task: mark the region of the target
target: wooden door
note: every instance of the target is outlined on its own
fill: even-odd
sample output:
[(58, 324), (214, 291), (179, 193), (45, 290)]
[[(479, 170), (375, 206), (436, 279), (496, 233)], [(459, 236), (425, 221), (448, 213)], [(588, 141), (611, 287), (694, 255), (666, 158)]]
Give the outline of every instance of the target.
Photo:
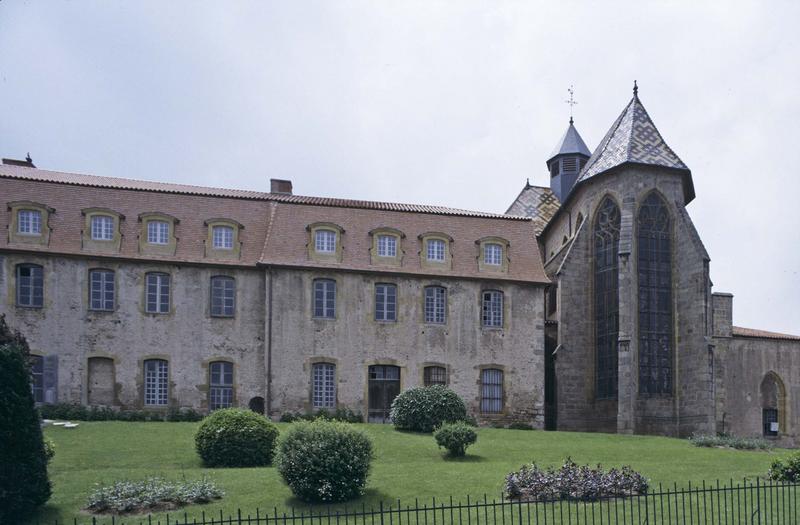
[(400, 368), (396, 366), (386, 365), (374, 365), (369, 367), (368, 402), (368, 421), (376, 423), (385, 423), (390, 422), (390, 414), (391, 404), (400, 391)]
[(101, 357), (94, 357), (89, 359), (88, 364), (88, 404), (110, 406), (115, 404), (115, 400), (114, 389), (115, 385), (114, 374), (114, 364), (112, 359)]

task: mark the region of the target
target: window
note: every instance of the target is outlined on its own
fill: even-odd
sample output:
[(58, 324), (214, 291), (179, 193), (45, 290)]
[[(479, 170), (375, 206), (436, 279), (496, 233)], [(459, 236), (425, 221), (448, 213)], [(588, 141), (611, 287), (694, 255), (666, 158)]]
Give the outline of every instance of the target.
[(115, 308), (115, 275), (113, 271), (109, 270), (96, 269), (89, 272), (89, 298), (90, 302), (89, 307), (92, 310), (105, 311), (113, 311)]
[(152, 220), (147, 222), (147, 242), (151, 244), (165, 245), (169, 243), (169, 223), (165, 221), (156, 220)]
[(315, 251), (322, 253), (334, 253), (336, 250), (336, 232), (331, 230), (321, 229), (315, 231)]
[(376, 284), (375, 289), (375, 319), (378, 321), (396, 321), (396, 302), (397, 296), (396, 289), (396, 285), (392, 284)]
[(445, 241), (440, 239), (429, 239), (427, 242), (427, 258), (429, 261), (444, 262), (445, 260)]
[(212, 410), (231, 407), (233, 400), (233, 364), (229, 362), (218, 361), (210, 363), (209, 368), (209, 409)]
[(671, 227), (668, 209), (662, 199), (655, 193), (651, 193), (645, 200), (640, 208), (637, 221), (638, 233), (637, 241), (638, 248), (639, 352), (639, 392), (643, 394), (668, 394), (672, 392), (672, 353), (673, 344)]
[(377, 240), (378, 256), (383, 257), (396, 257), (397, 253), (397, 237), (390, 235), (378, 235)]
[(234, 231), (232, 227), (228, 226), (213, 226), (212, 231), (212, 244), (215, 249), (222, 249), (229, 250), (233, 249), (233, 245)]
[(315, 363), (312, 368), (312, 404), (314, 409), (328, 409), (336, 407), (335, 365), (330, 363)]
[(163, 273), (148, 273), (146, 276), (146, 312), (162, 314), (168, 313), (170, 308), (170, 275)]
[(498, 413), (502, 412), (503, 406), (503, 371), (499, 369), (483, 369), (481, 372), (481, 412), (485, 414)]
[(596, 356), (596, 397), (600, 399), (612, 399), (617, 397), (618, 383), (618, 334), (619, 328), (618, 311), (619, 307), (618, 292), (618, 253), (620, 226), (620, 210), (610, 198), (605, 198), (598, 207), (594, 228), (594, 278), (595, 282), (594, 301)]
[(41, 235), (41, 211), (37, 210), (18, 210), (18, 233), (28, 235)]
[(314, 317), (331, 319), (335, 317), (336, 283), (334, 280), (326, 279), (318, 279), (314, 281)]
[(169, 379), (168, 370), (168, 361), (159, 359), (153, 359), (144, 361), (144, 404), (152, 406), (166, 406), (168, 403), (168, 383)]
[(233, 317), (235, 312), (235, 282), (234, 278), (223, 276), (216, 276), (211, 278), (211, 315), (215, 317)]
[(39, 308), (43, 307), (43, 267), (31, 264), (22, 264), (17, 266), (17, 306), (33, 308)]
[(503, 293), (499, 291), (484, 291), (482, 294), (482, 323), (484, 327), (503, 327)]
[(784, 415), (786, 403), (785, 398), (785, 388), (783, 383), (777, 375), (772, 372), (768, 372), (765, 376), (761, 383), (760, 390), (762, 413), (763, 436), (768, 437), (775, 437), (779, 436), (781, 432), (787, 432), (782, 426), (785, 422), (785, 417)]
[(94, 240), (108, 241), (113, 240), (113, 229), (114, 221), (113, 217), (105, 215), (95, 215), (91, 217), (91, 238)]
[(425, 288), (425, 295), (424, 314), (426, 323), (443, 324), (446, 322), (446, 305), (447, 297), (445, 288), (440, 286), (429, 286)]
[(423, 375), (424, 386), (442, 385), (447, 386), (447, 371), (445, 367), (439, 366), (428, 366), (424, 368)]
[(484, 263), (488, 265), (498, 265), (498, 266), (502, 264), (502, 255), (503, 249), (500, 244), (492, 243), (487, 243), (484, 247)]
[(43, 403), (45, 399), (44, 398), (44, 357), (41, 356), (31, 355), (31, 387), (35, 403)]

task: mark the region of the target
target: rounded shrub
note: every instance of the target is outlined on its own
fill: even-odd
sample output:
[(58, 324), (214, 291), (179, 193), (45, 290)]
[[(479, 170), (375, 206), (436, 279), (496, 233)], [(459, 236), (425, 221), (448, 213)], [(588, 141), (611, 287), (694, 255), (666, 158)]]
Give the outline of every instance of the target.
[(35, 407), (31, 389), (30, 358), (28, 346), (24, 338), (8, 329), (3, 316), (0, 316), (0, 397), (3, 401), (0, 405), (0, 487), (0, 523), (18, 523), (24, 521), (22, 518), (47, 501), (51, 493), (47, 470), (48, 459), (38, 413)]
[(435, 386), (411, 388), (400, 393), (392, 403), (391, 418), (396, 429), (428, 433), (445, 423), (452, 423), (466, 419), (467, 415), (465, 402), (453, 391), (443, 385), (433, 385)]
[(196, 450), (207, 467), (245, 467), (269, 465), (273, 458), (275, 443), (279, 433), (277, 427), (263, 416), (246, 409), (230, 408), (214, 411), (203, 420), (195, 436)]
[(372, 441), (366, 433), (346, 423), (321, 420), (310, 422), (303, 421), (294, 423), (281, 436), (277, 445), (276, 464), (279, 472), (296, 497), (306, 502), (338, 502), (348, 500), (362, 495), (365, 487), (373, 453)]
[(775, 481), (792, 482), (800, 482), (800, 452), (796, 452), (783, 459), (774, 459), (770, 467), (767, 475), (768, 479)]
[(434, 437), (439, 447), (447, 449), (450, 456), (456, 457), (460, 457), (465, 455), (467, 447), (473, 444), (477, 441), (477, 434), (473, 427), (463, 422), (446, 424), (434, 432)]

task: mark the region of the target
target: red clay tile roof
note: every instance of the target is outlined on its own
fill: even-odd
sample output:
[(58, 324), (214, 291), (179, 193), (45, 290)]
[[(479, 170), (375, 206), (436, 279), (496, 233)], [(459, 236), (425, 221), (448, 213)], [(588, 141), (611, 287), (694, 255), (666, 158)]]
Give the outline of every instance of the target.
[[(2, 165), (0, 169), (0, 194), (3, 202), (34, 201), (55, 209), (48, 222), (52, 229), (49, 246), (10, 244), (8, 235), (0, 235), (0, 250), (33, 251), (71, 255), (100, 256), (82, 248), (83, 208), (107, 207), (125, 217), (120, 224), (122, 238), (120, 251), (112, 256), (131, 259), (247, 266), (267, 264), (301, 267), (322, 267), (355, 270), (481, 278), (543, 283), (547, 282), (535, 238), (534, 226), (530, 219), (437, 207), (295, 196), (242, 190), (230, 190), (61, 173), (21, 167)], [(178, 242), (175, 256), (158, 256), (140, 253), (138, 238), (142, 230), (137, 216), (148, 212), (158, 212), (176, 217), (180, 222), (174, 227)], [(205, 258), (206, 220), (214, 218), (232, 219), (244, 225), (239, 235), (242, 246), (240, 259), (222, 260)], [(310, 260), (307, 251), (308, 233), (305, 227), (315, 222), (333, 222), (344, 228), (342, 264), (325, 264)], [(392, 227), (405, 233), (400, 246), (406, 254), (401, 268), (376, 267), (370, 264), (370, 231), (379, 227)], [(442, 232), (452, 237), (453, 269), (444, 273), (427, 269), (420, 264), (418, 235), (430, 231)], [(505, 274), (490, 274), (478, 271), (476, 239), (497, 235), (509, 241), (509, 271)], [(0, 232), (9, 228), (10, 212), (0, 212)]]
[(433, 205), (396, 203), (307, 196), (262, 192), (252, 190), (230, 189), (158, 182), (51, 171), (11, 165), (0, 165), (0, 178), (13, 178), (92, 187), (122, 189), (176, 194), (197, 195), (243, 199), (264, 200), (321, 206), (370, 209), (442, 215), (450, 215), (504, 219), (528, 220), (526, 216), (517, 217), (501, 214), (467, 210)]
[(782, 340), (793, 340), (800, 341), (800, 336), (779, 333), (761, 330), (732, 326), (732, 333), (734, 337), (758, 338)]

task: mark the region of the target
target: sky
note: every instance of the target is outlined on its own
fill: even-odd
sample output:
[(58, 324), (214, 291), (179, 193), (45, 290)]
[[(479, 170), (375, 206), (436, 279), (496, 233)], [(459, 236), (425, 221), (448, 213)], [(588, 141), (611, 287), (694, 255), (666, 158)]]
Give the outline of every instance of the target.
[(111, 176), (268, 191), (270, 178), (292, 179), (296, 194), (441, 205), (503, 213), (526, 183), (549, 185), (545, 161), (569, 122), (568, 87), (575, 86), (574, 123), (592, 150), (630, 99), (633, 80), (638, 80), (640, 98), (668, 144), (692, 170), (697, 197), (687, 208), (709, 252), (714, 290), (734, 293), (734, 324), (800, 335), (800, 175), (792, 152), (800, 143), (798, 80), (800, 76), (800, 2), (479, 2), (393, 1), (357, 2), (63, 1), (0, 1), (0, 156), (23, 158), (28, 151), (39, 168)]

